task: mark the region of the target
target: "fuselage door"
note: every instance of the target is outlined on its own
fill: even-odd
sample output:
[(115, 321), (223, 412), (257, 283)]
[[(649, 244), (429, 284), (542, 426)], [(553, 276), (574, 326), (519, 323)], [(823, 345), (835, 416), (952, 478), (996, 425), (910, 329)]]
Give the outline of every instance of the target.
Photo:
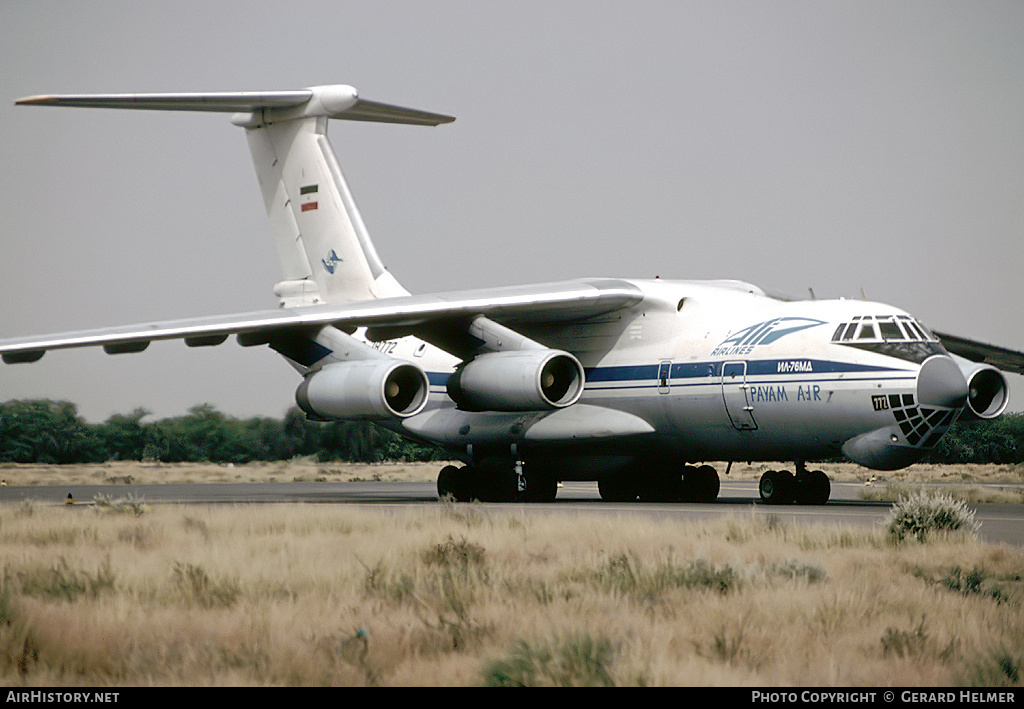
[(658, 385), (659, 393), (666, 394), (670, 392), (671, 384), (671, 361), (662, 361), (659, 366), (658, 375)]
[(753, 408), (749, 394), (749, 388), (746, 382), (746, 375), (747, 363), (743, 361), (723, 363), (722, 372), (722, 392), (726, 410), (734, 427), (739, 430), (755, 430), (757, 425), (753, 415)]

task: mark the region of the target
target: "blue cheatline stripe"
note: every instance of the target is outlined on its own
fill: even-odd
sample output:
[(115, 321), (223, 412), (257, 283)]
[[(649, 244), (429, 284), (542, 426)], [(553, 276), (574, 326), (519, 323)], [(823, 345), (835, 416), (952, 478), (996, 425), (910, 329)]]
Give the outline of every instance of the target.
[(654, 364), (652, 365), (630, 365), (592, 368), (585, 371), (586, 379), (589, 383), (600, 382), (631, 381), (657, 379), (660, 365)]
[(427, 372), (428, 383), (432, 386), (446, 386), (448, 380), (450, 376), (450, 373), (442, 372)]
[[(911, 376), (913, 370), (831, 361), (791, 357), (782, 359), (747, 361), (747, 378), (772, 376), (772, 383), (801, 382), (806, 383), (813, 380), (814, 375), (831, 374), (858, 374), (901, 373)], [(587, 384), (602, 384), (601, 389), (636, 388), (658, 387), (660, 364), (644, 364), (640, 365), (623, 365), (588, 368), (585, 373)], [(722, 372), (723, 362), (705, 362), (673, 363), (671, 369), (671, 386), (699, 385), (710, 383), (717, 384)], [(450, 372), (426, 372), (431, 386), (446, 387)], [(697, 381), (714, 378), (713, 382)], [(778, 375), (786, 375), (785, 379), (778, 378)], [(795, 362), (800, 364), (795, 367), (791, 364)]]
[[(809, 375), (845, 373), (864, 373), (909, 372), (909, 370), (841, 362), (790, 357), (782, 359), (747, 361), (747, 377), (782, 374), (795, 375)], [(586, 372), (587, 383), (640, 381), (657, 379), (659, 374), (659, 364), (629, 365), (589, 368)], [(723, 362), (697, 362), (695, 363), (673, 363), (671, 369), (671, 378), (674, 384), (679, 380), (721, 377)], [(795, 362), (799, 362), (799, 368), (795, 368), (790, 365)]]

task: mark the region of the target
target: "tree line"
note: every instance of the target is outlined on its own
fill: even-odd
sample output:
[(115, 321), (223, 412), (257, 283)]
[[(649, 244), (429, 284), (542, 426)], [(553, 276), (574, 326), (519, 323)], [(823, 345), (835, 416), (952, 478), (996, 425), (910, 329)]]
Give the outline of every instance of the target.
[[(93, 463), (120, 460), (179, 462), (248, 463), (258, 461), (277, 461), (310, 455), (321, 461), (367, 462), (436, 460), (445, 456), (438, 448), (411, 442), (386, 429), (364, 421), (313, 422), (294, 406), (280, 419), (261, 417), (242, 419), (227, 416), (209, 404), (195, 405), (183, 416), (144, 422), (150, 412), (140, 408), (126, 414), (115, 414), (101, 424), (88, 423), (79, 416), (76, 405), (67, 401), (31, 400), (0, 403), (0, 462), (55, 464)], [(989, 421), (958, 421), (927, 457), (925, 462), (955, 464), (1024, 463), (1024, 413), (1014, 413)]]
[(432, 460), (440, 454), (435, 448), (411, 442), (388, 430), (364, 421), (313, 422), (294, 406), (282, 419), (259, 417), (240, 419), (228, 416), (208, 404), (194, 406), (183, 416), (147, 421), (149, 411), (139, 408), (127, 414), (116, 414), (99, 424), (88, 423), (79, 416), (76, 405), (67, 401), (29, 400), (0, 403), (0, 462), (55, 464), (95, 463), (117, 460), (156, 461), (169, 463), (184, 462), (244, 463), (287, 460), (295, 457), (314, 456), (321, 461), (367, 462)]

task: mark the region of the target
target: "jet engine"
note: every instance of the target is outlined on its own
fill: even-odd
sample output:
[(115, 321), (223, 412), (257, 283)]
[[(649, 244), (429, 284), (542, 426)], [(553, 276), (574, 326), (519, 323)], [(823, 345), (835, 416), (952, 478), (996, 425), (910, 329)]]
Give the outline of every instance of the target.
[(429, 393), (429, 382), (423, 370), (413, 364), (391, 359), (376, 359), (329, 364), (307, 375), (296, 391), (297, 405), (310, 417), (327, 420), (340, 419), (378, 419), (405, 418), (419, 413), (426, 405)]
[(1005, 409), (1008, 403), (1009, 397), (1007, 381), (1001, 371), (989, 365), (975, 363), (960, 357), (954, 356), (961, 369), (968, 384), (967, 407), (964, 411), (964, 415), (981, 419), (992, 419), (1000, 415)]
[(585, 377), (583, 367), (574, 356), (564, 351), (545, 349), (530, 349), (493, 352), (480, 355), (459, 366), (447, 382), (448, 394), (461, 409), (472, 411), (532, 411), (564, 408), (576, 402), (583, 392)]

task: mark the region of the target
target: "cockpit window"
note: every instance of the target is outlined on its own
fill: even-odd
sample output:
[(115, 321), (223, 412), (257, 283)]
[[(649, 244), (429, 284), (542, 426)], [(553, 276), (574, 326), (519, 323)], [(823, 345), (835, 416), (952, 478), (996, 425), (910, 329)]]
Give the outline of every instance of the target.
[(860, 323), (856, 338), (859, 340), (875, 340), (879, 338), (875, 329), (874, 323), (868, 320), (865, 320)]
[(922, 331), (918, 324), (911, 320), (907, 320), (904, 325), (911, 340), (924, 340), (929, 339)]
[(937, 339), (926, 327), (906, 315), (886, 315), (884, 316), (855, 316), (850, 322), (839, 324), (833, 336), (833, 342), (932, 342)]
[(878, 323), (882, 338), (886, 341), (903, 341), (907, 339), (897, 322), (890, 316), (885, 318), (879, 318)]

